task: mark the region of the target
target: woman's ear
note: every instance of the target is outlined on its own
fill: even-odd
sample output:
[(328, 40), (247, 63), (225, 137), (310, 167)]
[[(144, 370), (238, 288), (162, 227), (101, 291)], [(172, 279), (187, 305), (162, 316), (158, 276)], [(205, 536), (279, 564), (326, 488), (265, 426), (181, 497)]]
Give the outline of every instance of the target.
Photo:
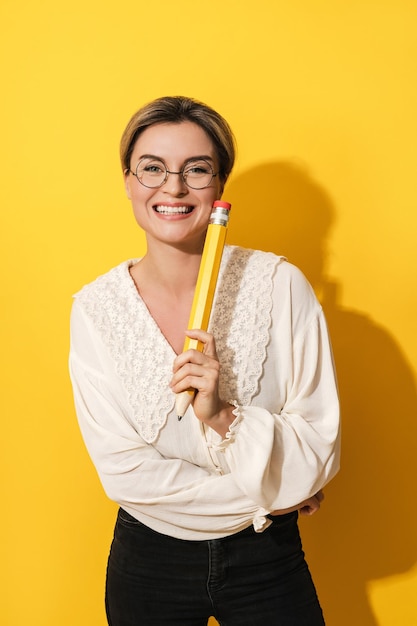
[(131, 179), (130, 170), (128, 169), (127, 168), (124, 172), (124, 182), (126, 194), (128, 199), (131, 200), (131, 188), (130, 190)]

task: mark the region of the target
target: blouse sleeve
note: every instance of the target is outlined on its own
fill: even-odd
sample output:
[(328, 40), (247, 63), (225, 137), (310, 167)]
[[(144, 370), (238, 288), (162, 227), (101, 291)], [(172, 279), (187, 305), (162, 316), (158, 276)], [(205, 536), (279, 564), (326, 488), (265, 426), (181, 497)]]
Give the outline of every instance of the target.
[[(339, 470), (340, 445), (338, 392), (331, 348), (325, 318), (309, 284), (296, 268), (286, 264), (280, 267), (274, 297), (271, 337), (260, 393), (249, 406), (237, 406), (234, 413), (237, 417), (224, 440), (215, 442), (214, 448), (224, 454), (237, 484), (250, 499), (270, 511), (294, 506), (318, 492)], [(263, 397), (262, 388), (271, 390), (280, 403), (276, 411), (269, 411), (264, 407), (275, 403), (270, 398), (260, 403), (259, 398)]]
[(117, 377), (112, 370), (113, 365), (91, 323), (75, 300), (71, 317), (71, 340), (69, 364), (77, 416), (85, 443), (108, 497), (116, 502), (140, 520), (162, 532), (186, 538), (203, 538), (205, 533), (211, 537), (227, 535), (246, 527), (257, 518), (261, 526), (266, 512), (243, 493), (231, 474), (222, 475), (178, 458), (164, 458), (152, 445), (145, 442), (132, 425), (128, 409), (123, 400), (125, 394)]

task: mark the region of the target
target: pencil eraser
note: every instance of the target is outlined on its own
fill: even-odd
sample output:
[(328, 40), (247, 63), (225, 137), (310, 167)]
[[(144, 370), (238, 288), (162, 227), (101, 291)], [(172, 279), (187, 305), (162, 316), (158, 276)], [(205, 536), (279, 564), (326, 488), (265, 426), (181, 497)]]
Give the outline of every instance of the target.
[(227, 210), (230, 210), (231, 208), (231, 204), (227, 202), (221, 201), (215, 201), (213, 204), (213, 208), (217, 207), (221, 207)]

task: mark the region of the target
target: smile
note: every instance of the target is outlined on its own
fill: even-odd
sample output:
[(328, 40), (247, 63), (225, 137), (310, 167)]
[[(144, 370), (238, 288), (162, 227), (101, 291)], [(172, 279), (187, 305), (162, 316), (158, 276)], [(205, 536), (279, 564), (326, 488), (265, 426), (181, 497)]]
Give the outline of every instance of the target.
[(156, 205), (153, 207), (156, 212), (161, 214), (168, 215), (187, 214), (192, 212), (194, 207), (190, 206), (174, 206), (160, 205)]

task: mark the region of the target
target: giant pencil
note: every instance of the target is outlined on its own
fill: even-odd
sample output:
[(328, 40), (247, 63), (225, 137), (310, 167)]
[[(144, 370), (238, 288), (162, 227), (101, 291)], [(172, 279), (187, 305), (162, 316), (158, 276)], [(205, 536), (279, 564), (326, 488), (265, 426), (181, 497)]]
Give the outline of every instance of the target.
[[(215, 201), (213, 207), (207, 231), (191, 312), (188, 325), (188, 329), (196, 329), (207, 330), (209, 322), (225, 240), (231, 206), (228, 202)], [(191, 388), (176, 395), (176, 408), (178, 419), (182, 418), (193, 399), (196, 390)], [(203, 345), (199, 341), (187, 337), (184, 344), (183, 352), (189, 349), (203, 350)]]

